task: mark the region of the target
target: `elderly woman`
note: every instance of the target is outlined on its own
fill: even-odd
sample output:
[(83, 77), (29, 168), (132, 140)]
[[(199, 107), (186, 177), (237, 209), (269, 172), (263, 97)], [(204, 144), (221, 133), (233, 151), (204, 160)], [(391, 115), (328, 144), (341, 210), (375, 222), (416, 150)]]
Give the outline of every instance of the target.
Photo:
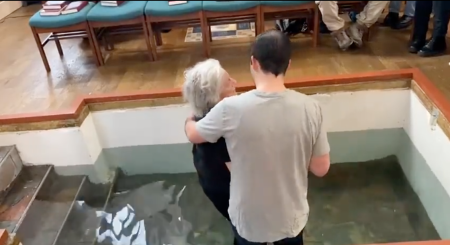
[[(214, 106), (225, 97), (236, 95), (235, 87), (236, 81), (223, 69), (218, 61), (214, 59), (209, 59), (198, 63), (193, 67), (185, 70), (185, 81), (183, 87), (183, 96), (194, 112), (194, 119), (197, 121), (204, 117), (209, 111)], [(224, 138), (220, 138), (216, 143), (207, 143), (197, 144), (193, 146), (193, 152), (194, 164), (198, 174), (200, 184), (204, 192), (217, 209), (226, 219), (230, 220), (228, 212), (229, 199), (230, 195), (230, 173), (228, 168), (230, 160)]]

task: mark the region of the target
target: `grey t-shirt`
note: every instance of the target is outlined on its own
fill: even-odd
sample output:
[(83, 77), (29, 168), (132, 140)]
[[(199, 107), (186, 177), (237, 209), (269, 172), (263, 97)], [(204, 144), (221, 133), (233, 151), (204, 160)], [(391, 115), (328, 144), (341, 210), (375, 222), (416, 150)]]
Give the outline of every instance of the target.
[(230, 217), (240, 236), (251, 242), (274, 242), (285, 238), (297, 236), (305, 226), (308, 218), (309, 208), (307, 200), (308, 172), (311, 157), (325, 155), (330, 151), (326, 133), (323, 128), (321, 107), (318, 102), (307, 96), (292, 90), (275, 93), (265, 93), (257, 90), (253, 90), (237, 96), (226, 98), (219, 103), (201, 120), (195, 126), (202, 137), (209, 142), (216, 142), (220, 137), (224, 137), (226, 141), (231, 160), (231, 176), (229, 210)]

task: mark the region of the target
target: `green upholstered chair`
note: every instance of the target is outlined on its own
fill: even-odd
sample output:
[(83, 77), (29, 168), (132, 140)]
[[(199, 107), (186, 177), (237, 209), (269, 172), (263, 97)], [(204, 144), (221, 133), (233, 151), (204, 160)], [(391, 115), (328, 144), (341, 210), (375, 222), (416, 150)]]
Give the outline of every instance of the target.
[[(157, 59), (157, 46), (162, 45), (161, 31), (162, 29), (183, 28), (201, 26), (202, 32), (207, 29), (204, 22), (202, 7), (203, 1), (188, 1), (187, 3), (183, 4), (169, 6), (168, 1), (148, 1), (145, 10), (147, 25), (149, 29), (150, 39), (151, 40), (155, 59)], [(205, 53), (207, 49), (204, 45)], [(204, 39), (203, 44), (205, 45)]]
[(203, 1), (203, 6), (202, 6), (204, 14), (208, 28), (207, 34), (208, 36), (204, 38), (208, 43), (206, 46), (208, 47), (207, 54), (209, 57), (210, 53), (209, 44), (212, 40), (212, 35), (210, 27), (213, 25), (226, 24), (230, 24), (246, 22), (247, 23), (254, 22), (256, 27), (255, 28), (255, 35), (258, 35), (262, 25), (260, 14), (261, 14), (260, 7), (260, 1)]
[[(55, 41), (58, 51), (61, 56), (63, 55), (62, 47), (59, 40), (64, 39), (86, 37), (88, 38), (95, 57), (96, 64), (100, 65), (99, 59), (97, 58), (93, 41), (93, 37), (90, 33), (88, 25), (86, 20), (88, 12), (90, 11), (95, 4), (90, 2), (87, 6), (77, 13), (55, 16), (41, 16), (39, 11), (30, 18), (29, 23), (46, 70), (50, 72), (51, 69), (43, 47), (51, 40)], [(50, 35), (42, 42), (39, 36), (42, 33), (50, 33)]]
[[(283, 19), (297, 18), (301, 18), (303, 17), (308, 19), (308, 24), (313, 26), (313, 31), (312, 35), (313, 39), (313, 47), (316, 47), (318, 43), (319, 31), (319, 16), (320, 16), (318, 8), (314, 1), (260, 1), (261, 7), (261, 22), (271, 21)], [(260, 32), (264, 32), (264, 23), (261, 28)]]
[[(102, 29), (105, 29), (105, 35), (110, 35), (114, 34), (114, 28), (127, 28), (130, 30), (143, 32), (147, 47), (150, 60), (154, 61), (151, 44), (149, 38), (148, 30), (145, 19), (144, 10), (147, 3), (146, 1), (125, 1), (122, 5), (115, 7), (103, 6), (99, 2), (91, 9), (87, 15), (87, 19), (92, 33), (95, 33)], [(100, 59), (100, 64), (103, 65), (104, 61), (103, 55), (97, 38), (94, 39), (94, 44), (96, 48), (97, 55)]]
[(217, 12), (230, 12), (243, 11), (251, 9), (257, 7), (260, 3), (260, 1), (204, 1), (203, 4), (203, 9), (204, 11)]

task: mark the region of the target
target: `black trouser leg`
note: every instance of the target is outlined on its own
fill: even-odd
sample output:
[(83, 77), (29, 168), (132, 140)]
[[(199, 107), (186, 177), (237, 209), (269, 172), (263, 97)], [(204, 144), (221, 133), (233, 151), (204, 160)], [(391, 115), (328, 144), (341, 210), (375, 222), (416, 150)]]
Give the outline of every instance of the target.
[(416, 6), (414, 20), (413, 40), (425, 40), (428, 29), (428, 25), (432, 11), (433, 7), (433, 2), (431, 1), (416, 1)]
[(449, 4), (448, 2), (438, 1), (433, 1), (434, 24), (433, 37), (434, 38), (441, 37), (445, 37), (447, 33), (448, 26), (450, 18), (450, 12), (447, 5)]
[(424, 57), (428, 57), (440, 55), (445, 53), (446, 49), (446, 39), (445, 37), (447, 33), (448, 26), (450, 15), (450, 7), (449, 2), (433, 1), (434, 25), (432, 37), (428, 42), (418, 53), (418, 55)]

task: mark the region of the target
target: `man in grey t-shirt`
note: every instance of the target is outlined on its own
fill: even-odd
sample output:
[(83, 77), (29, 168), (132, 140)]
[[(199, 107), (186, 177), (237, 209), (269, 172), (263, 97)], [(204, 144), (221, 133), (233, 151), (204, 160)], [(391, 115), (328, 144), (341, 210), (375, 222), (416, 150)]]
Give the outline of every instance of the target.
[(192, 143), (215, 142), (221, 137), (225, 138), (231, 161), (230, 205), (228, 210), (238, 244), (264, 244), (270, 242), (280, 245), (288, 244), (303, 245), (302, 232), (308, 219), (309, 209), (307, 200), (308, 170), (318, 176), (324, 176), (328, 171), (330, 164), (328, 138), (323, 124), (321, 108), (318, 102), (303, 94), (287, 89), (284, 85), (284, 76), (290, 64), (291, 47), (289, 38), (280, 32), (273, 30), (259, 35), (253, 45), (250, 66), (257, 89), (235, 96), (226, 98), (217, 104), (202, 120), (195, 122), (191, 118), (187, 119), (185, 128), (187, 136)]

